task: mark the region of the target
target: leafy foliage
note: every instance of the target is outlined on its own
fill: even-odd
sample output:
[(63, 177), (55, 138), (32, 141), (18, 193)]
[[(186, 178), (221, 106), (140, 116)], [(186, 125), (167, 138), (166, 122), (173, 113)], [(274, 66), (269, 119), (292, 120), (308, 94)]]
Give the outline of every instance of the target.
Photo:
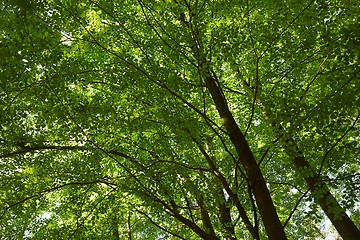
[[(0, 235), (7, 239), (231, 239), (273, 238), (283, 227), (288, 239), (320, 238), (329, 235), (322, 226), (327, 216), (333, 221), (337, 220), (354, 231), (350, 234), (359, 234), (359, 166), (360, 132), (359, 29), (360, 6), (354, 1), (241, 1), (216, 0), (212, 1), (149, 0), (145, 1), (71, 1), (67, 0), (39, 1), (2, 0), (0, 50), (2, 55), (0, 73), (0, 142)], [(268, 218), (273, 206), (281, 228), (270, 230)], [(231, 117), (239, 131), (232, 132)], [(343, 239), (351, 239), (340, 231)]]

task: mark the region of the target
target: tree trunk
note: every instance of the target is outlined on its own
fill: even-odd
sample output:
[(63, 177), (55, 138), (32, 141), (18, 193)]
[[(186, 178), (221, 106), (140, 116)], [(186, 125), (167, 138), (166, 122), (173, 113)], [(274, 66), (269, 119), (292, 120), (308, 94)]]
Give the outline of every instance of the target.
[[(360, 232), (356, 225), (352, 221), (337, 201), (335, 197), (332, 195), (327, 186), (325, 182), (320, 182), (314, 170), (306, 159), (303, 153), (290, 135), (285, 140), (284, 138), (285, 146), (284, 144), (286, 154), (292, 158), (292, 162), (296, 171), (303, 177), (307, 184), (311, 192), (312, 196), (320, 206), (344, 240), (349, 240), (360, 239)], [(275, 132), (278, 132), (278, 137), (286, 136), (284, 128), (279, 123), (273, 122), (269, 122), (269, 125), (276, 129)], [(261, 105), (265, 107), (265, 111), (263, 113), (265, 119), (269, 120), (270, 116), (263, 102), (259, 98), (258, 101)], [(334, 209), (337, 213), (335, 215)]]
[(129, 211), (127, 219), (127, 225), (126, 223), (127, 228), (128, 240), (132, 240), (132, 236), (131, 221), (131, 216)]
[[(294, 142), (292, 138), (286, 140), (285, 149), (288, 155), (294, 159), (292, 161), (297, 171), (301, 173), (307, 184), (310, 189), (312, 195), (316, 201), (321, 207), (325, 213), (339, 233), (344, 240), (349, 240), (360, 239), (360, 232), (356, 225), (352, 221), (331, 193), (325, 183), (320, 181), (319, 180), (317, 175), (308, 162), (301, 151)], [(283, 129), (280, 125), (279, 129)], [(303, 172), (306, 171), (306, 174)]]
[(265, 227), (266, 232), (270, 240), (276, 240), (287, 239), (287, 238), (278, 217), (269, 192), (267, 188), (266, 183), (258, 165), (252, 153), (244, 136), (236, 123), (234, 118), (227, 105), (226, 100), (221, 91), (214, 78), (209, 74), (206, 78), (205, 82), (206, 86), (210, 93), (223, 123), (238, 154), (238, 156), (246, 172), (261, 216)]

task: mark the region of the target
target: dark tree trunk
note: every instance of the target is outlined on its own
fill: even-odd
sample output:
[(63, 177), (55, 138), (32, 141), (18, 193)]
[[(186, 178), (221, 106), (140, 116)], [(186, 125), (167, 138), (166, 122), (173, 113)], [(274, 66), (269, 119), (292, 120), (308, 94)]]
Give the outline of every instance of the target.
[(210, 93), (220, 116), (234, 146), (238, 154), (238, 156), (246, 172), (261, 216), (265, 227), (266, 232), (270, 240), (276, 240), (287, 239), (277, 214), (263, 176), (257, 163), (251, 151), (245, 138), (237, 124), (227, 105), (226, 100), (221, 91), (213, 76), (208, 76), (205, 81), (206, 86)]

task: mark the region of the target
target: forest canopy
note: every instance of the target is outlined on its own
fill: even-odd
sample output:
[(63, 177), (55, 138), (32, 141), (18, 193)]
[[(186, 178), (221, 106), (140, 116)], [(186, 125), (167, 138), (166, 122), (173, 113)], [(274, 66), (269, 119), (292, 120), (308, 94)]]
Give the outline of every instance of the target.
[(360, 119), (360, 65), (360, 4), (354, 0), (264, 0), (127, 0), (117, 1), (95, 0), (80, 1), (66, 0), (2, 0), (0, 6), (0, 236), (5, 239), (210, 239), (238, 240), (243, 239), (328, 239), (339, 237), (345, 240), (360, 239)]

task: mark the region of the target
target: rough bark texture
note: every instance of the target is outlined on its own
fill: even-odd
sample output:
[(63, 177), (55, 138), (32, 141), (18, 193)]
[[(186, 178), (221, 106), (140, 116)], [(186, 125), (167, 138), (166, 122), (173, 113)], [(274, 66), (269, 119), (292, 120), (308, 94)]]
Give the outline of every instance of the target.
[(213, 76), (207, 76), (205, 82), (206, 86), (210, 93), (220, 116), (233, 144), (239, 156), (239, 158), (247, 174), (261, 216), (265, 227), (266, 232), (270, 240), (276, 240), (287, 239), (280, 221), (278, 217), (269, 192), (267, 188), (266, 183), (258, 165), (250, 149), (244, 136), (238, 126), (226, 103), (225, 99)]

